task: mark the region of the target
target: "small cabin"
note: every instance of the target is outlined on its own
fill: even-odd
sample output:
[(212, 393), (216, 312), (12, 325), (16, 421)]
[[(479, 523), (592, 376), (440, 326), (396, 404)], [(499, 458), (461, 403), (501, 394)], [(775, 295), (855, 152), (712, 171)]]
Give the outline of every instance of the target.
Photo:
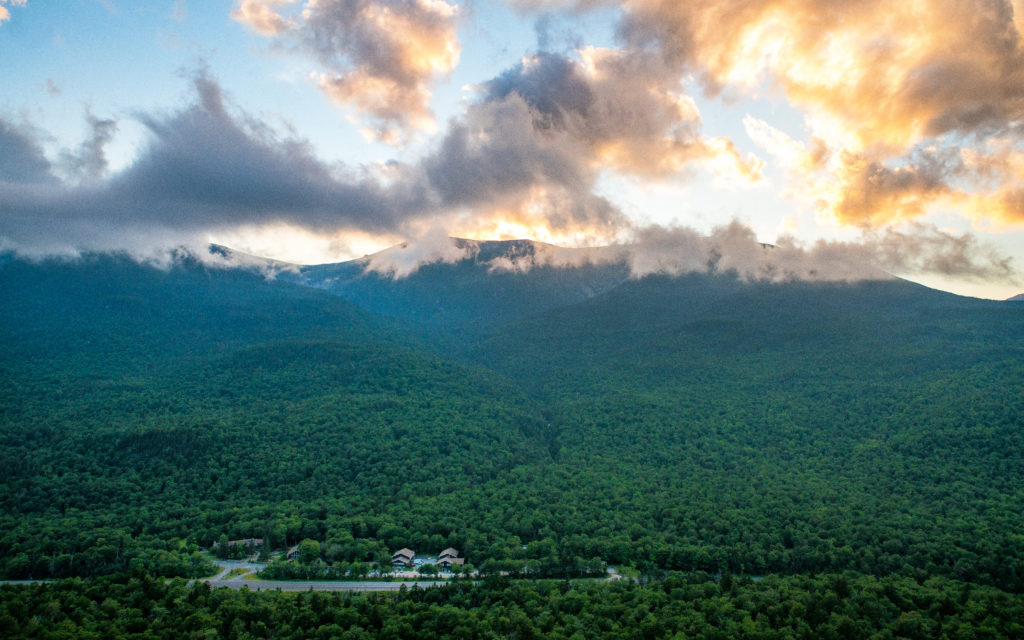
[(395, 567), (413, 567), (416, 553), (412, 550), (407, 548), (403, 548), (393, 554), (392, 559), (392, 565)]

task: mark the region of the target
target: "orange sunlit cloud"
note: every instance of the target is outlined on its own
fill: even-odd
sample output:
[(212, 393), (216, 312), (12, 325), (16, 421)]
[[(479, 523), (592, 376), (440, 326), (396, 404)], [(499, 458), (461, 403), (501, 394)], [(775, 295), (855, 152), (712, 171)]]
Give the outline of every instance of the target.
[[(572, 149), (580, 164), (592, 171), (611, 171), (651, 180), (669, 178), (686, 173), (692, 166), (704, 166), (717, 176), (734, 184), (761, 181), (759, 158), (742, 155), (732, 141), (726, 138), (705, 138), (702, 134), (701, 116), (692, 98), (682, 93), (676, 73), (647, 53), (617, 49), (586, 47), (575, 52), (579, 60), (548, 53), (525, 57), (515, 74), (507, 74), (489, 85), (492, 91), (503, 91), (502, 97), (518, 96), (527, 102), (536, 135), (550, 144)], [(546, 84), (551, 88), (537, 90)]]
[[(905, 222), (941, 205), (954, 205), (971, 217), (1020, 222), (1020, 170), (985, 142), (1000, 135), (1020, 154), (1024, 133), (1024, 0), (912, 0), (897, 4), (875, 0), (843, 3), (832, 0), (692, 0), (628, 0), (620, 4), (598, 0), (512, 0), (525, 10), (618, 6), (623, 11), (618, 31), (624, 47), (614, 55), (645, 62), (629, 79), (634, 86), (653, 79), (661, 87), (677, 86), (684, 74), (695, 74), (709, 94), (731, 97), (779, 95), (804, 113), (808, 142), (784, 140), (762, 127), (750, 137), (782, 163), (789, 176), (789, 194), (814, 202), (823, 215), (842, 224), (872, 227)], [(631, 147), (620, 143), (601, 150), (605, 160), (620, 170), (634, 164), (634, 158), (656, 157), (647, 164), (657, 175), (681, 169), (686, 164), (680, 153), (658, 153), (651, 143)], [(985, 176), (969, 167), (1003, 162), (1005, 168)], [(949, 160), (963, 148), (974, 154), (960, 162)]]
[(1024, 222), (1024, 151), (1017, 147), (1011, 139), (990, 140), (985, 150), (964, 149), (963, 158), (967, 169), (975, 175), (978, 182), (991, 185), (991, 191), (984, 193), (971, 193), (961, 197), (963, 206), (978, 218), (991, 218), (1003, 223), (1020, 225)]
[(770, 0), (754, 3), (737, 0), (700, 0), (685, 3), (633, 0), (625, 5), (636, 38), (654, 38), (667, 52), (678, 55), (705, 73), (711, 86), (756, 89), (765, 78), (776, 84), (793, 103), (808, 110), (810, 124), (814, 127), (821, 112), (823, 129), (837, 128), (826, 140), (855, 152), (882, 149), (899, 152), (930, 136), (952, 131), (971, 131), (985, 122), (1006, 122), (1021, 116), (1024, 57), (1012, 10), (1006, 3), (993, 0), (913, 0), (896, 5), (878, 0), (844, 3), (815, 0)]
[(4, 5), (6, 4), (12, 6), (24, 6), (27, 0), (0, 0), (0, 24), (1, 24), (10, 19), (10, 12)]
[(363, 130), (372, 138), (391, 143), (401, 142), (411, 131), (433, 128), (434, 119), (429, 105), (432, 83), (448, 75), (456, 66), (461, 51), (456, 31), (458, 7), (443, 0), (415, 0), (399, 3), (370, 0), (343, 2), (336, 0), (307, 0), (298, 14), (286, 16), (277, 11), (297, 0), (242, 0), (232, 13), (232, 17), (262, 35), (280, 38), (315, 58), (325, 70), (311, 73), (313, 80), (331, 100), (354, 111), (370, 122)]
[(261, 35), (268, 36), (274, 36), (282, 34), (294, 26), (294, 22), (288, 20), (278, 13), (275, 8), (295, 3), (298, 0), (240, 0), (237, 6), (230, 13), (232, 19), (244, 24)]
[[(1023, 175), (1008, 153), (982, 144), (966, 152), (968, 163), (949, 162), (944, 158), (994, 134), (1007, 134), (1013, 153), (1020, 154), (1024, 113), (1024, 48), (1020, 33), (1024, 4), (992, 0), (956, 1), (915, 0), (897, 5), (875, 0), (853, 3), (801, 0), (664, 2), (657, 0), (627, 1), (624, 33), (633, 45), (656, 43), (665, 57), (700, 72), (709, 91), (756, 93), (768, 85), (804, 111), (812, 142), (809, 149), (761, 126), (750, 136), (785, 165), (792, 185), (789, 190), (817, 203), (823, 213), (845, 224), (876, 226), (913, 219), (939, 204), (960, 203), (969, 216), (1021, 221), (1019, 180)], [(972, 170), (971, 166), (1002, 165), (986, 174)]]

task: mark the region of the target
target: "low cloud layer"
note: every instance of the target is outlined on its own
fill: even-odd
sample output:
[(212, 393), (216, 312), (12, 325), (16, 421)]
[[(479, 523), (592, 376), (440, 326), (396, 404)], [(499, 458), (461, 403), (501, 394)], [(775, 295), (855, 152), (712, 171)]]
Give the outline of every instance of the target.
[(366, 271), (398, 279), (404, 278), (418, 271), (420, 267), (430, 264), (443, 263), (453, 263), (475, 256), (475, 245), (471, 243), (459, 243), (448, 235), (442, 227), (434, 227), (418, 239), (400, 244), (377, 253), (364, 259), (366, 263)]
[(622, 248), (633, 274), (639, 276), (655, 273), (674, 275), (695, 272), (734, 272), (745, 280), (774, 282), (793, 281), (852, 281), (889, 278), (894, 276), (947, 275), (961, 278), (1017, 283), (1017, 277), (1011, 260), (969, 234), (954, 234), (917, 223), (904, 230), (889, 229), (881, 232), (868, 232), (860, 240), (852, 242), (818, 242), (808, 245), (792, 237), (782, 237), (772, 244), (761, 243), (749, 227), (733, 221), (705, 236), (686, 228), (647, 227), (637, 231), (634, 241)]
[[(751, 228), (736, 221), (705, 234), (686, 227), (645, 226), (633, 229), (627, 241), (607, 246), (583, 248), (566, 248), (537, 243), (525, 252), (518, 244), (510, 246), (510, 252), (490, 259), (486, 264), (493, 271), (527, 272), (536, 267), (574, 267), (615, 263), (627, 264), (633, 278), (657, 274), (675, 276), (696, 273), (732, 273), (747, 281), (780, 283), (793, 281), (848, 282), (890, 279), (897, 276), (945, 275), (959, 278), (1020, 284), (1011, 260), (969, 234), (954, 234), (917, 223), (906, 229), (867, 233), (859, 241), (803, 243), (792, 237), (782, 237), (774, 245), (759, 241)], [(478, 259), (479, 244), (450, 238), (438, 227), (421, 237), (366, 258), (366, 270), (398, 279), (411, 275), (424, 265)]]
[(314, 59), (321, 68), (313, 74), (317, 84), (329, 98), (365, 117), (368, 122), (365, 131), (373, 137), (388, 142), (398, 142), (412, 130), (432, 127), (434, 120), (430, 107), (431, 84), (451, 73), (458, 61), (460, 50), (456, 32), (458, 7), (443, 0), (307, 0), (298, 11), (289, 11), (296, 0), (241, 0), (230, 15), (261, 35), (274, 38), (280, 47), (296, 51)]

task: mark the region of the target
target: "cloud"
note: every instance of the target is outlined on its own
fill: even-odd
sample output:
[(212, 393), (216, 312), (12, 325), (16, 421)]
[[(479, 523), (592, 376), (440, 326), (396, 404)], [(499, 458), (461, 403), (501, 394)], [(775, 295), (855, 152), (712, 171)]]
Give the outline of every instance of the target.
[(412, 241), (406, 242), (374, 254), (367, 260), (366, 271), (401, 279), (415, 272), (424, 265), (438, 263), (452, 263), (475, 255), (473, 243), (460, 243), (449, 236), (442, 226), (434, 226), (422, 236)]
[(26, 4), (26, 0), (0, 0), (0, 24), (10, 19), (10, 13), (8, 8), (3, 5), (14, 6), (23, 6)]
[(516, 96), (482, 102), (451, 124), (446, 137), (417, 164), (391, 162), (381, 166), (351, 167), (319, 161), (307, 141), (282, 135), (227, 104), (216, 81), (200, 71), (194, 78), (195, 100), (177, 113), (135, 115), (149, 132), (149, 141), (134, 162), (119, 172), (108, 176), (104, 148), (117, 127), (116, 121), (87, 116), (91, 134), (79, 148), (62, 152), (54, 163), (44, 156), (37, 131), (0, 120), (0, 221), (0, 239), (24, 253), (71, 252), (86, 250), (130, 249), (150, 252), (155, 245), (200, 244), (211, 234), (221, 235), (233, 229), (284, 225), (323, 235), (351, 232), (415, 237), (434, 225), (484, 229), (498, 221), (522, 223), (529, 232), (546, 229), (552, 238), (580, 232), (608, 239), (627, 223), (619, 210), (592, 190), (596, 174), (577, 143), (563, 133), (553, 136), (534, 130), (534, 116), (526, 103)]
[(898, 158), (887, 161), (877, 155), (830, 149), (819, 139), (812, 139), (810, 148), (764, 122), (748, 116), (744, 121), (748, 135), (763, 149), (773, 156), (787, 169), (790, 195), (815, 201), (820, 209), (839, 222), (860, 227), (871, 228), (909, 221), (921, 216), (937, 203), (958, 210), (975, 219), (996, 220), (1012, 224), (1024, 222), (1019, 176), (1024, 174), (1024, 153), (1014, 138), (990, 138), (979, 148), (932, 145), (916, 147)]
[[(637, 227), (593, 190), (603, 143), (619, 139), (630, 145), (629, 132), (596, 118), (592, 129), (579, 122), (579, 115), (600, 107), (600, 94), (585, 75), (560, 84), (575, 89), (549, 94), (529, 89), (529, 78), (518, 71), (499, 78), (460, 120), (453, 121), (441, 143), (418, 164), (391, 163), (382, 167), (357, 169), (318, 161), (305, 141), (282, 136), (226, 103), (218, 85), (202, 71), (194, 77), (195, 101), (174, 114), (136, 116), (151, 131), (149, 144), (131, 166), (107, 176), (104, 149), (118, 123), (87, 115), (90, 134), (78, 149), (62, 152), (56, 165), (45, 157), (36, 129), (0, 121), (0, 244), (26, 254), (63, 253), (90, 250), (128, 250), (153, 260), (175, 244), (202, 246), (211, 233), (249, 227), (290, 227), (324, 235), (353, 231), (420, 238), (370, 259), (369, 269), (402, 278), (426, 263), (455, 261), (473, 255), (470, 245), (450, 242), (445, 228), (537, 237), (538, 229), (554, 237), (627, 238), (609, 246), (574, 250), (552, 248), (492, 264), (492, 268), (525, 270), (536, 264), (563, 265), (624, 261), (634, 274), (732, 271), (749, 280), (851, 280), (882, 277), (883, 272), (937, 274), (1010, 281), (1014, 276), (1013, 263), (969, 234), (955, 235), (916, 223), (867, 233), (860, 243), (821, 243), (808, 247), (783, 237), (770, 248), (758, 241), (751, 229), (735, 222), (704, 236), (683, 227)], [(924, 149), (912, 169), (923, 174), (953, 170), (1001, 183), (1024, 163), (1024, 156), (1010, 144), (993, 144), (982, 154), (946, 158)], [(828, 163), (814, 152), (751, 120), (747, 124), (783, 156), (811, 168)], [(896, 175), (878, 181), (877, 191), (899, 193), (920, 187), (916, 180)], [(573, 78), (579, 63), (554, 59), (546, 73)]]
[(839, 168), (836, 172), (840, 188), (839, 197), (832, 210), (839, 221), (876, 228), (881, 223), (911, 219), (922, 215), (929, 204), (953, 192), (947, 181), (958, 172), (959, 165), (957, 157), (946, 160), (934, 152), (919, 152), (905, 164), (894, 168), (856, 153), (843, 151), (839, 157)]
[(810, 146), (795, 140), (761, 120), (747, 116), (744, 125), (749, 137), (759, 146), (777, 159), (787, 172), (791, 195), (816, 202), (818, 208), (844, 224), (868, 228), (911, 220), (924, 214), (929, 206), (942, 199), (951, 200), (958, 190), (950, 185), (954, 180), (967, 176), (966, 168), (959, 150), (955, 149), (929, 147), (917, 148), (902, 158), (899, 164), (891, 167), (875, 155), (843, 150), (836, 152), (820, 139), (812, 138)]
[(295, 3), (297, 0), (241, 0), (230, 14), (233, 19), (246, 25), (258, 33), (265, 36), (275, 36), (285, 33), (296, 24), (286, 19), (275, 11), (275, 7), (283, 7)]
[(184, 22), (188, 15), (188, 11), (187, 0), (175, 0), (175, 1), (172, 7), (172, 18), (177, 22)]
[(732, 97), (779, 94), (804, 113), (808, 132), (807, 152), (816, 158), (791, 156), (786, 164), (792, 195), (806, 194), (825, 214), (845, 224), (882, 226), (919, 217), (938, 205), (956, 204), (965, 215), (1021, 222), (1019, 173), (1001, 172), (998, 179), (972, 174), (955, 156), (967, 148), (975, 165), (1005, 160), (1005, 153), (991, 150), (991, 140), (1007, 141), (1021, 153), (1024, 141), (1024, 4), (1007, 0), (913, 0), (898, 7), (880, 0), (840, 3), (829, 0), (697, 0), (691, 1), (629, 0), (620, 4), (593, 0), (521, 0), (515, 4), (530, 10), (567, 9), (585, 10), (601, 6), (621, 6), (622, 16), (616, 30), (625, 56), (641, 52), (654, 57), (678, 79), (693, 74), (708, 94)]
[(52, 167), (37, 139), (38, 133), (27, 126), (18, 126), (0, 119), (0, 188), (11, 188), (7, 185), (19, 184), (53, 183), (55, 179), (51, 172)]
[(242, 0), (231, 13), (232, 17), (262, 35), (276, 38), (279, 44), (314, 58), (324, 70), (313, 73), (314, 81), (330, 99), (363, 115), (370, 122), (367, 132), (377, 139), (393, 143), (403, 140), (411, 130), (431, 128), (435, 122), (430, 107), (431, 85), (454, 70), (461, 52), (456, 32), (458, 7), (441, 0), (307, 0), (298, 14), (285, 16), (278, 11), (295, 0)]
[(288, 223), (319, 232), (357, 229), (368, 231), (399, 229), (405, 219), (431, 210), (424, 187), (399, 167), (395, 184), (385, 188), (380, 179), (367, 172), (321, 163), (304, 140), (282, 137), (243, 114), (230, 114), (217, 84), (201, 72), (195, 78), (196, 102), (179, 112), (168, 116), (138, 115), (150, 133), (150, 143), (131, 166), (100, 181), (105, 165), (101, 150), (116, 124), (90, 117), (93, 134), (80, 149), (62, 154), (61, 167), (73, 178), (85, 180), (77, 184), (60, 180), (30, 131), (0, 121), (0, 140), (6, 148), (0, 159), (0, 238), (27, 253), (134, 248), (145, 245), (195, 242), (211, 231), (249, 225)]
[[(425, 238), (376, 263), (374, 269), (402, 276), (424, 262), (457, 260), (465, 247), (452, 247), (443, 228), (478, 237), (528, 237), (556, 242), (613, 243), (611, 248), (572, 253), (574, 260), (626, 259), (636, 274), (715, 268), (758, 279), (857, 279), (882, 270), (937, 272), (947, 268), (958, 275), (1004, 277), (1013, 265), (968, 236), (949, 236), (909, 223), (937, 201), (983, 210), (1000, 193), (1003, 220), (1020, 220), (1024, 199), (1017, 181), (1024, 159), (1013, 129), (961, 152), (930, 139), (892, 156), (877, 148), (837, 147), (834, 138), (812, 135), (808, 142), (797, 141), (762, 120), (746, 118), (747, 134), (790, 172), (791, 189), (812, 198), (844, 223), (889, 230), (858, 245), (822, 244), (807, 248), (785, 237), (767, 251), (748, 228), (732, 224), (705, 238), (690, 230), (674, 228), (639, 229), (595, 187), (604, 172), (614, 172), (645, 180), (675, 179), (699, 166), (742, 184), (761, 181), (761, 159), (742, 155), (731, 139), (706, 137), (696, 103), (681, 91), (680, 72), (664, 51), (649, 47), (618, 49), (587, 48), (568, 54), (537, 53), (478, 87), (477, 97), (418, 162), (354, 168), (320, 161), (306, 141), (274, 131), (226, 102), (216, 82), (201, 71), (194, 77), (195, 101), (176, 113), (136, 115), (150, 133), (150, 141), (131, 166), (108, 176), (104, 150), (118, 123), (87, 115), (90, 134), (79, 148), (63, 152), (52, 162), (42, 153), (38, 131), (0, 121), (0, 243), (24, 252), (124, 249), (151, 251), (156, 244), (200, 244), (212, 233), (241, 228), (294, 228), (326, 236), (347, 232)], [(310, 28), (289, 23), (295, 16), (273, 13), (286, 21), (281, 34)], [(254, 22), (257, 9), (243, 2), (237, 9)], [(963, 185), (982, 185), (982, 193)]]
[(986, 193), (960, 193), (958, 199), (964, 207), (980, 218), (991, 218), (1013, 224), (1024, 224), (1024, 188), (1021, 184), (1021, 176), (1024, 176), (1024, 152), (1013, 138), (994, 139), (987, 140), (986, 148), (981, 151), (967, 149), (962, 152), (962, 159), (966, 170), (977, 182), (988, 185), (990, 190)]
[(907, 2), (898, 12), (879, 0), (839, 4), (826, 0), (770, 0), (754, 3), (737, 0), (673, 3), (650, 0), (627, 2), (627, 15), (620, 30), (631, 46), (656, 45), (664, 56), (703, 72), (708, 89), (719, 90), (728, 86), (755, 87), (766, 78), (777, 84), (793, 103), (819, 111), (838, 126), (852, 151), (883, 148), (900, 150), (918, 143), (922, 137), (952, 132), (969, 133), (988, 128), (1000, 128), (1019, 117), (1024, 54), (1014, 20), (1013, 6), (1004, 0), (936, 0)]
[(868, 279), (886, 279), (891, 277), (882, 266), (872, 259), (871, 252), (860, 244), (820, 243), (807, 248), (791, 237), (780, 238), (774, 245), (759, 241), (751, 228), (735, 221), (727, 225), (715, 228), (709, 235), (702, 235), (690, 228), (651, 226), (638, 229), (630, 242), (621, 247), (634, 277), (656, 274), (676, 276), (691, 273), (734, 273), (743, 280), (770, 282), (803, 281), (856, 281)]
[(585, 154), (578, 142), (563, 131), (538, 131), (535, 127), (535, 112), (519, 95), (513, 95), (473, 106), (462, 121), (453, 122), (436, 152), (426, 157), (422, 163), (425, 173), (444, 206), (451, 208), (470, 208), (480, 213), (501, 210), (508, 216), (533, 216), (556, 228), (565, 229), (590, 224), (613, 227), (622, 222), (620, 212), (604, 199), (591, 193), (595, 174), (587, 164)]
[(890, 228), (880, 232), (868, 233), (863, 245), (875, 263), (888, 270), (904, 274), (935, 274), (970, 279), (1015, 283), (1019, 281), (1012, 260), (968, 233), (957, 234), (919, 223), (914, 223), (904, 228)]
[(467, 212), (457, 227), (476, 236), (523, 237), (559, 242), (583, 240), (590, 244), (610, 241), (631, 224), (615, 205), (597, 193), (595, 186), (602, 172), (615, 172), (645, 179), (674, 178), (699, 165), (743, 183), (760, 181), (760, 160), (742, 156), (729, 139), (702, 137), (700, 116), (692, 100), (674, 90), (671, 77), (652, 60), (635, 59), (615, 51), (589, 49), (578, 60), (562, 54), (540, 53), (524, 58), (521, 63), (478, 87), (479, 100), (469, 105), (462, 117), (452, 121), (439, 144), (419, 165), (442, 209)]
[(634, 277), (657, 273), (672, 275), (706, 271), (733, 272), (744, 280), (773, 282), (794, 281), (852, 281), (926, 275), (941, 275), (968, 279), (1015, 283), (1019, 281), (1012, 260), (970, 234), (955, 234), (915, 222), (903, 228), (866, 231), (858, 241), (848, 242), (819, 241), (808, 246), (789, 236), (783, 236), (771, 244), (760, 243), (751, 228), (734, 221), (703, 236), (688, 228), (652, 226), (638, 229), (632, 241), (623, 247)]
[(484, 228), (499, 218), (549, 230), (553, 234), (584, 231), (608, 238), (627, 223), (619, 210), (592, 191), (596, 174), (577, 143), (564, 133), (552, 136), (535, 130), (532, 109), (517, 95), (476, 104), (420, 162), (357, 168), (322, 163), (305, 140), (281, 135), (226, 103), (216, 82), (201, 71), (194, 77), (195, 101), (175, 114), (136, 114), (149, 133), (149, 141), (132, 164), (114, 175), (107, 175), (104, 146), (116, 130), (116, 121), (87, 116), (91, 134), (79, 148), (65, 151), (52, 164), (43, 153), (38, 132), (0, 120), (0, 181), (0, 235), (6, 244), (28, 253), (118, 249), (161, 244), (195, 243), (213, 232), (286, 224), (320, 234), (353, 232), (414, 237), (436, 224)]
[(580, 61), (559, 54), (539, 53), (526, 58), (517, 66), (484, 85), (488, 101), (518, 95), (530, 107), (535, 129), (565, 136), (580, 145), (594, 167), (650, 178), (675, 176), (693, 164), (723, 158), (729, 160), (722, 169), (755, 181), (759, 179), (759, 162), (753, 158), (742, 158), (732, 142), (725, 139), (708, 140), (701, 137), (701, 118), (695, 103), (679, 90), (676, 73), (646, 53), (590, 47), (579, 51)]
[[(496, 256), (485, 263), (492, 271), (528, 272), (535, 267), (577, 267), (585, 265), (626, 264), (632, 277), (639, 278), (654, 274), (676, 276), (694, 273), (732, 273), (744, 281), (776, 283), (798, 281), (827, 282), (850, 282), (930, 275), (939, 275), (971, 280), (1016, 284), (1020, 281), (1011, 259), (969, 233), (955, 234), (916, 222), (902, 229), (867, 230), (858, 241), (803, 243), (787, 235), (770, 244), (760, 241), (750, 227), (735, 221), (704, 234), (688, 227), (651, 225), (632, 228), (624, 241), (600, 247), (566, 248), (540, 243), (513, 246), (508, 254)], [(442, 227), (434, 227), (424, 236), (368, 257), (366, 270), (398, 278), (408, 277), (425, 264), (452, 263), (479, 256), (478, 244), (449, 238)]]
[(61, 153), (60, 168), (65, 175), (75, 181), (90, 181), (97, 180), (104, 176), (108, 165), (105, 153), (105, 146), (110, 142), (117, 130), (117, 122), (111, 119), (100, 119), (89, 113), (86, 117), (90, 131), (90, 135), (79, 147), (75, 152), (65, 151)]

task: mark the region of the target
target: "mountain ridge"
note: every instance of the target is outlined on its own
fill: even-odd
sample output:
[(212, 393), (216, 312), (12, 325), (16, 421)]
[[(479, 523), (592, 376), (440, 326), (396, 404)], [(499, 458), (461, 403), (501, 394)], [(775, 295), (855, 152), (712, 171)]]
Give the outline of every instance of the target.
[[(656, 268), (644, 275), (637, 274), (626, 250), (620, 247), (570, 249), (526, 239), (493, 241), (447, 238), (426, 248), (407, 242), (357, 259), (335, 263), (297, 266), (269, 262), (262, 266), (277, 279), (326, 290), (374, 313), (390, 317), (425, 330), (455, 335), (481, 335), (506, 323), (597, 297), (633, 280), (664, 274)], [(730, 277), (732, 260), (719, 266), (719, 257), (712, 255), (714, 262), (701, 267), (693, 266), (675, 275), (685, 277), (687, 273)], [(849, 282), (893, 280), (922, 291), (927, 288), (874, 270), (860, 269), (860, 273), (874, 273), (873, 277), (854, 277)], [(754, 283), (774, 279), (773, 284), (803, 282), (803, 278), (781, 277), (767, 268), (763, 278), (738, 276), (740, 281)], [(949, 295), (966, 302), (969, 298), (928, 288), (938, 296)], [(760, 242), (756, 251), (775, 251), (775, 247)], [(248, 258), (246, 264), (253, 266), (259, 259)], [(839, 278), (834, 285), (848, 281)]]

